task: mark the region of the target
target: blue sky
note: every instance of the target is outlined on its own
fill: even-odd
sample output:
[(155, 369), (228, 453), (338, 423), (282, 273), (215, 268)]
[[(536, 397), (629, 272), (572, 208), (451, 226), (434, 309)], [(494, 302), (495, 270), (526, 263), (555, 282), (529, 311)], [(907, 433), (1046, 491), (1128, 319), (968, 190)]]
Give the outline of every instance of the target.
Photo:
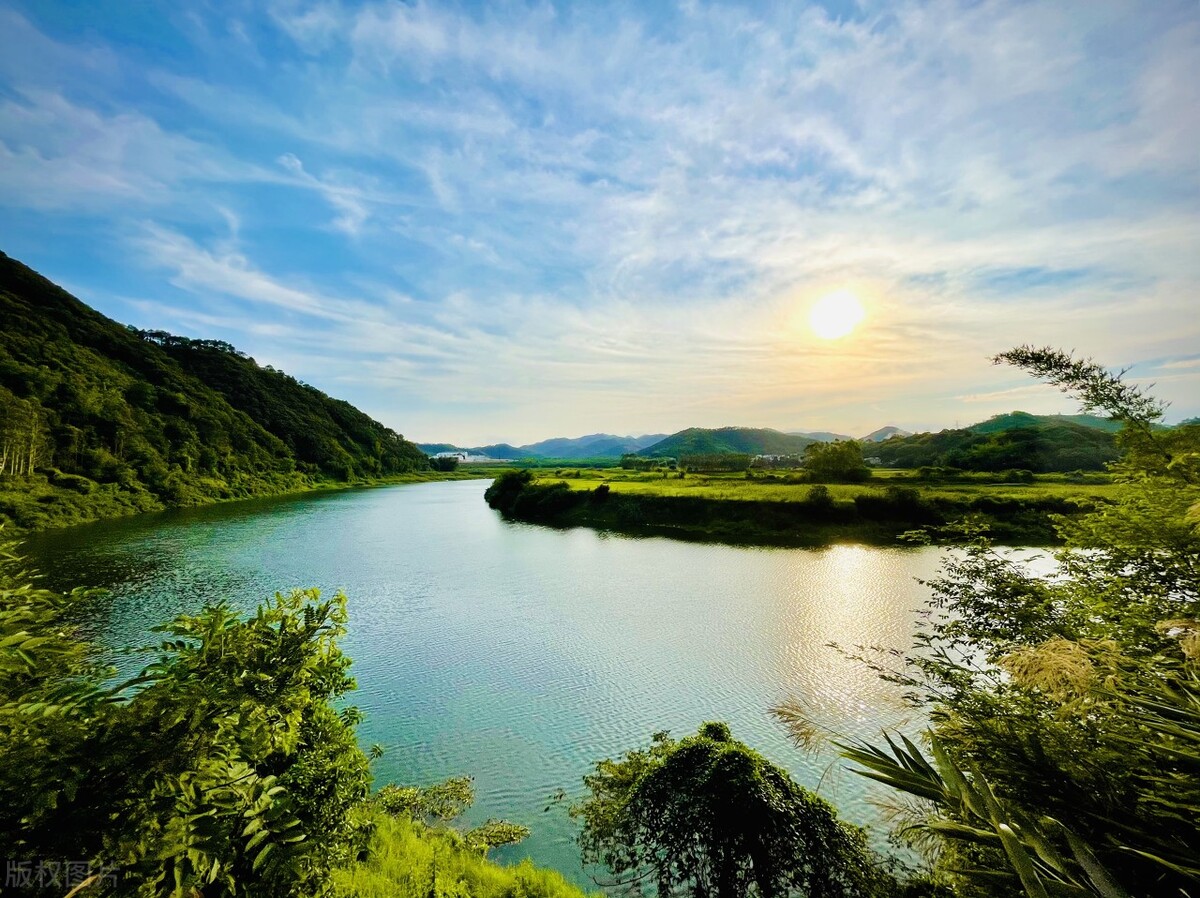
[[(1004, 411), (1075, 411), (1059, 394), (987, 359), (1020, 342), (1072, 348), (1130, 373), (1172, 404), (1169, 420), (1200, 414), (1200, 18), (1195, 2), (1115, 3), (602, 3), (73, 2), (0, 3), (0, 246), (119, 321), (223, 340), (359, 406), (413, 439), (478, 443), (598, 432), (641, 433), (733, 424), (862, 433), (886, 423), (934, 430)], [(823, 294), (852, 289), (868, 316), (851, 337), (821, 342), (806, 325), (807, 309)]]

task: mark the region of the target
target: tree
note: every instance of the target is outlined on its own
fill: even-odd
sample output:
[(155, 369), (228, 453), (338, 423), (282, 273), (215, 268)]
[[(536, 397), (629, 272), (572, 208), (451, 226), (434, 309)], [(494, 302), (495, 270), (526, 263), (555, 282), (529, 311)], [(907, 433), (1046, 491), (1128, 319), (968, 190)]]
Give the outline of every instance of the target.
[(45, 425), (45, 415), (38, 402), (18, 399), (0, 385), (0, 475), (30, 476), (44, 463), (49, 443)]
[(594, 773), (583, 779), (590, 795), (572, 808), (571, 814), (582, 821), (580, 841), (585, 862), (605, 864), (625, 884), (652, 881), (663, 898), (680, 890), (698, 898), (742, 898), (754, 889), (764, 898), (783, 896), (794, 890), (811, 898), (858, 898), (871, 892), (872, 867), (861, 832), (838, 821), (834, 808), (793, 781), (788, 774), (733, 737), (724, 723), (705, 723), (696, 734), (676, 742), (665, 733), (655, 734), (649, 748), (632, 750), (619, 759), (599, 761)]
[(827, 443), (813, 443), (805, 448), (804, 467), (814, 481), (841, 482), (860, 482), (870, 478), (871, 470), (865, 463), (861, 446), (857, 441), (846, 440)]
[(510, 512), (517, 499), (522, 493), (533, 481), (533, 475), (526, 469), (510, 469), (502, 472), (485, 491), (485, 500), (489, 506), (506, 514)]
[[(932, 585), (932, 605), (907, 668), (881, 672), (906, 685), (930, 713), (932, 761), (912, 742), (891, 740), (886, 748), (857, 744), (842, 746), (865, 773), (930, 802), (908, 827), (938, 840), (942, 867), (981, 894), (1010, 895), (1015, 886), (1029, 894), (1176, 897), (1200, 892), (1200, 659), (1200, 427), (1155, 428), (1164, 407), (1094, 362), (1054, 350), (1023, 347), (997, 357), (1065, 388), (1090, 411), (1103, 410), (1125, 424), (1119, 438), (1126, 455), (1112, 468), (1124, 488), (1113, 503), (1058, 525), (1067, 545), (1056, 555), (1057, 573), (1048, 578), (979, 534), (963, 555), (948, 560)], [(962, 868), (1008, 870), (1007, 875), (962, 874)]]
[(429, 464), (432, 470), (440, 472), (452, 472), (458, 469), (460, 459), (456, 456), (435, 456), (429, 458)]

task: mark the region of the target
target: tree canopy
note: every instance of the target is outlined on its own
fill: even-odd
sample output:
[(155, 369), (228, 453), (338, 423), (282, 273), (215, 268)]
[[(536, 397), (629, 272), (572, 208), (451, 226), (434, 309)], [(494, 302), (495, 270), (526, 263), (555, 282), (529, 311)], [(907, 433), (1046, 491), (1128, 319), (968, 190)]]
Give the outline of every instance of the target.
[(695, 735), (676, 741), (664, 733), (655, 734), (648, 748), (632, 750), (617, 759), (602, 760), (584, 781), (589, 794), (571, 810), (582, 823), (580, 841), (585, 862), (605, 864), (625, 884), (652, 880), (661, 898), (683, 892), (698, 898), (741, 898), (753, 889), (764, 898), (797, 892), (812, 898), (857, 898), (867, 893), (872, 869), (861, 832), (839, 822), (834, 808), (793, 781), (789, 775), (734, 738), (724, 723), (706, 723)]
[(828, 443), (813, 443), (806, 448), (804, 454), (804, 468), (812, 480), (818, 482), (859, 482), (869, 479), (871, 475), (870, 469), (864, 462), (862, 445), (855, 441), (841, 440)]

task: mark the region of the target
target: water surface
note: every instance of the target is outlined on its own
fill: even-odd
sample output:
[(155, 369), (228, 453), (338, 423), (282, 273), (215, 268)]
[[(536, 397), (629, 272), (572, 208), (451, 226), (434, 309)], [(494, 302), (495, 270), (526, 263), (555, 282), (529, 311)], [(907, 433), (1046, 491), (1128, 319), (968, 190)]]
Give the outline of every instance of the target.
[(838, 546), (818, 550), (741, 548), (504, 523), (483, 501), (484, 481), (457, 481), (314, 494), (147, 515), (40, 534), (25, 547), (52, 587), (101, 586), (111, 591), (89, 618), (88, 631), (108, 646), (144, 644), (154, 624), (222, 598), (247, 610), (273, 592), (311, 586), (348, 593), (351, 619), (345, 646), (360, 686), (353, 700), (367, 714), (360, 741), (383, 744), (387, 753), (375, 766), (377, 780), (424, 784), (464, 772), (474, 775), (479, 799), (467, 822), (502, 817), (531, 826), (534, 835), (522, 845), (496, 853), (506, 861), (527, 855), (582, 880), (572, 824), (560, 803), (546, 812), (547, 797), (561, 789), (574, 796), (593, 761), (643, 743), (658, 729), (685, 736), (706, 720), (726, 720), (738, 736), (837, 805), (846, 818), (865, 825), (879, 821), (865, 780), (831, 768), (831, 754), (810, 756), (792, 747), (768, 709), (788, 697), (802, 697), (818, 720), (848, 736), (874, 737), (884, 725), (914, 725), (893, 688), (826, 646), (829, 642), (905, 647), (927, 590), (914, 580), (935, 573), (942, 551)]

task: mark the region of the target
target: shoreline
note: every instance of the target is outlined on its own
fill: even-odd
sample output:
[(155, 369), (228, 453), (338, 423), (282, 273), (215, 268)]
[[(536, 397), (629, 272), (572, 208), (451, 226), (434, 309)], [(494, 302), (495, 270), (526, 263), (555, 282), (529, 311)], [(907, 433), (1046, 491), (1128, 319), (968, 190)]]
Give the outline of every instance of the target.
[[(209, 500), (184, 504), (165, 504), (147, 492), (104, 490), (97, 498), (108, 501), (85, 501), (97, 493), (80, 494), (65, 488), (56, 488), (45, 477), (26, 490), (0, 490), (0, 500), (5, 493), (31, 495), (51, 521), (37, 526), (20, 526), (0, 505), (0, 541), (20, 540), (32, 535), (105, 521), (129, 518), (138, 515), (263, 499), (351, 489), (427, 482), (489, 479), (496, 475), (496, 470), (481, 468), (477, 470), (468, 469), (451, 472), (417, 471), (364, 480), (344, 481), (321, 480), (302, 484), (280, 484), (284, 488), (253, 491), (245, 495), (214, 497)], [(44, 497), (54, 497), (51, 502)]]

